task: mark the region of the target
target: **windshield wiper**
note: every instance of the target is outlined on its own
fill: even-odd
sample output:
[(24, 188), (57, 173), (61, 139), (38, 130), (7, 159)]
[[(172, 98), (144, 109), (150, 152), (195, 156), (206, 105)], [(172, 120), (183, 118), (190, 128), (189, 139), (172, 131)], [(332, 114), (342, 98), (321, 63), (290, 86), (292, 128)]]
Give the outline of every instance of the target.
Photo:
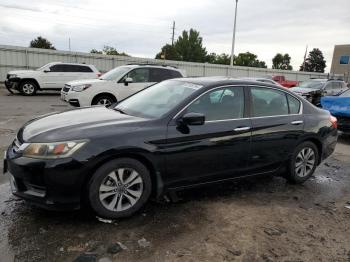
[(113, 110), (117, 111), (122, 114), (127, 114), (121, 109), (117, 108), (113, 108)]

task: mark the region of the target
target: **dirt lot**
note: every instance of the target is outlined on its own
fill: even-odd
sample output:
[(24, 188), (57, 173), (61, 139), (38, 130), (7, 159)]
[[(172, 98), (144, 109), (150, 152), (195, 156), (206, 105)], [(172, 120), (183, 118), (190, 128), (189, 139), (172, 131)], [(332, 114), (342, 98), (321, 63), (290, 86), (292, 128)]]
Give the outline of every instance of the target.
[[(26, 203), (11, 196), (6, 176), (0, 176), (0, 261), (134, 261), (301, 261), (350, 261), (350, 138), (340, 136), (335, 154), (317, 169), (314, 177), (303, 185), (290, 185), (281, 177), (268, 177), (229, 183), (220, 186), (203, 188), (188, 192), (183, 192), (183, 201), (176, 203), (150, 203), (143, 211), (131, 218), (110, 223), (103, 223), (86, 211), (59, 213), (44, 211), (30, 206)], [(4, 150), (14, 137), (16, 131), (24, 122), (37, 115), (68, 108), (56, 94), (45, 94), (34, 97), (24, 97), (17, 95), (10, 95), (0, 87), (0, 150)]]

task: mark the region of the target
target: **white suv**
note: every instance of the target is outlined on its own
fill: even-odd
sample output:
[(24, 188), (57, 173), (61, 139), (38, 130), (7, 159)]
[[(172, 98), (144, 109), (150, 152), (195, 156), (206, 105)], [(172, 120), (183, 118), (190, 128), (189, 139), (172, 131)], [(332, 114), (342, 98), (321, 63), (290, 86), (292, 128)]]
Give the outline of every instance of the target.
[(133, 94), (155, 83), (174, 78), (180, 78), (185, 76), (185, 73), (175, 67), (158, 65), (143, 64), (141, 65), (127, 65), (118, 67), (108, 72), (98, 79), (92, 80), (73, 81), (66, 84), (61, 92), (61, 99), (74, 106), (79, 107), (95, 105), (103, 105), (107, 106), (118, 101), (120, 101)]
[(66, 82), (74, 80), (98, 78), (102, 74), (92, 65), (81, 64), (75, 63), (68, 63), (54, 62), (45, 65), (35, 70), (22, 70), (12, 71), (8, 72), (7, 77), (5, 81), (5, 85), (12, 94), (12, 89), (17, 90), (24, 95), (34, 95), (39, 90), (61, 90)]

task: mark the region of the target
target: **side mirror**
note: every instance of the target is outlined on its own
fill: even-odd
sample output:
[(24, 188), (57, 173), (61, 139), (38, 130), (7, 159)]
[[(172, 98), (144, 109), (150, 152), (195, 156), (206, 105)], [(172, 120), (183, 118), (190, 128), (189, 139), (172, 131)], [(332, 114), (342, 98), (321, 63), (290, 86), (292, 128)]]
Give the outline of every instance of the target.
[(128, 84), (133, 82), (133, 79), (131, 77), (127, 77), (124, 81), (124, 83), (127, 87)]
[(205, 116), (203, 114), (199, 113), (187, 113), (181, 118), (181, 122), (187, 125), (203, 125), (205, 122)]
[(50, 69), (46, 69), (42, 72), (46, 73), (50, 72)]

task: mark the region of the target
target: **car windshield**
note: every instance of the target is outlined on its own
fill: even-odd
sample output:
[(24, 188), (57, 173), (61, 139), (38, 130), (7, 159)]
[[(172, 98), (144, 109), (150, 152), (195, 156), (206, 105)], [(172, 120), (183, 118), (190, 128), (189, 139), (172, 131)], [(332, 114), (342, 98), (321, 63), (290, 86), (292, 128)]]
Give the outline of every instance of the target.
[(118, 80), (127, 73), (130, 69), (130, 67), (122, 66), (113, 69), (104, 74), (100, 79), (105, 80)]
[(325, 83), (324, 81), (306, 81), (302, 83), (301, 83), (299, 87), (304, 88), (317, 89), (321, 89)]
[(168, 80), (154, 85), (134, 95), (119, 103), (114, 109), (122, 112), (129, 115), (146, 118), (160, 118), (168, 113), (180, 103), (189, 96), (197, 90), (203, 86), (187, 82), (172, 80)]
[(350, 97), (350, 89), (347, 90), (341, 94), (340, 93), (340, 97)]
[(48, 63), (50, 64), (46, 64), (41, 67), (35, 70), (37, 71), (41, 71), (49, 65), (52, 63)]

